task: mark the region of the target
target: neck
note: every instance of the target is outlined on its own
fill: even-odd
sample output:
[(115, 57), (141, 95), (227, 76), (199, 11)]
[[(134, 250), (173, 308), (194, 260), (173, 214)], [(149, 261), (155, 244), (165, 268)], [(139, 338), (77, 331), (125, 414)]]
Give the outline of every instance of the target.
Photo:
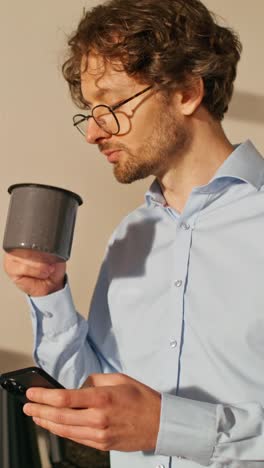
[(169, 167), (161, 174), (157, 177), (168, 205), (176, 209), (177, 211), (182, 212), (192, 190), (196, 187), (207, 184), (215, 174), (218, 169), (233, 151), (233, 147), (225, 135), (220, 123), (208, 119), (196, 118), (194, 123), (191, 142), (186, 151), (179, 157), (175, 157)]

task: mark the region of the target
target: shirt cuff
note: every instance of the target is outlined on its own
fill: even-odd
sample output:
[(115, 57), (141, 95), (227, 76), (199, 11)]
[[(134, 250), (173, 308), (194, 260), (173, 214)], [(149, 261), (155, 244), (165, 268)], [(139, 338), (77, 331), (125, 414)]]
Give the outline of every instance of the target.
[(33, 323), (35, 319), (41, 320), (42, 326), (42, 331), (45, 335), (47, 333), (49, 337), (57, 335), (66, 331), (77, 323), (79, 315), (75, 309), (69, 285), (66, 282), (64, 289), (45, 296), (37, 297), (28, 296), (28, 300), (31, 308)]
[(216, 405), (208, 403), (191, 400), (164, 393), (162, 399), (160, 425), (155, 454), (159, 455), (174, 456), (191, 460), (207, 467), (210, 463), (216, 442)]

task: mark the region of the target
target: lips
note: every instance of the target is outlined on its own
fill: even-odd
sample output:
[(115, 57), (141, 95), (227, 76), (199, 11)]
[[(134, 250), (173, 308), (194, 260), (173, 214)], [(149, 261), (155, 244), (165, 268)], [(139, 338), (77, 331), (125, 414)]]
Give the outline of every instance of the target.
[(110, 150), (102, 151), (102, 152), (107, 158), (109, 162), (113, 163), (117, 162), (119, 158), (119, 154), (121, 150), (115, 149), (117, 150)]

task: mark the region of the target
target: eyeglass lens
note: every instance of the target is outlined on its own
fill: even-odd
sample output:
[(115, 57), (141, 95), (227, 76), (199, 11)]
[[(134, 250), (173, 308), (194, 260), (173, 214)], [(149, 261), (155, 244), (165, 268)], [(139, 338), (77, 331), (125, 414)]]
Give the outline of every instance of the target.
[(119, 129), (119, 126), (116, 118), (112, 112), (107, 106), (99, 105), (100, 106), (96, 106), (93, 110), (93, 117), (99, 127), (100, 127), (105, 131), (110, 134), (114, 134), (118, 133)]

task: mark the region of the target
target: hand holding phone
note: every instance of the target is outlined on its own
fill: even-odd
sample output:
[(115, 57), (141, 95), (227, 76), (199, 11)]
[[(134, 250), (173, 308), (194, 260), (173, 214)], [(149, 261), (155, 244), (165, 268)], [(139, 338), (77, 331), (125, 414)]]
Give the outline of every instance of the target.
[(28, 388), (35, 387), (39, 387), (51, 389), (63, 389), (64, 387), (46, 372), (42, 369), (37, 367), (29, 367), (27, 368), (20, 369), (6, 373), (0, 375), (0, 384), (2, 388), (6, 390), (21, 401), (23, 403), (29, 402), (26, 396), (26, 392)]

